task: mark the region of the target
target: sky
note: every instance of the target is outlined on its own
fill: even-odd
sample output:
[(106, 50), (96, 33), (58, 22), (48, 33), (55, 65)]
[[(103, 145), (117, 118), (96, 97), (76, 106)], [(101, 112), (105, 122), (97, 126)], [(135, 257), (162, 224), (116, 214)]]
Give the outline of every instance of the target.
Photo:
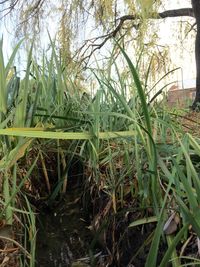
[[(178, 22), (180, 18), (168, 18), (159, 25), (160, 29), (159, 33), (160, 39), (161, 44), (169, 46), (169, 50), (172, 61), (177, 66), (182, 69), (177, 73), (177, 77), (174, 77), (179, 81), (183, 79), (185, 87), (195, 86), (195, 77), (196, 75), (194, 50), (195, 44), (195, 34), (196, 33), (192, 32), (187, 35), (182, 43), (176, 41), (182, 34), (182, 39), (187, 34), (184, 32), (181, 33), (180, 26), (178, 26)], [(180, 1), (173, 0), (165, 1), (165, 9), (191, 7), (191, 0), (178, 0)], [(192, 24), (196, 21), (192, 18), (183, 18), (180, 20), (189, 22)], [(176, 24), (178, 30), (172, 30)], [(188, 23), (188, 31), (191, 29)]]
[(170, 9), (174, 8), (172, 9), (179, 8), (184, 8), (191, 7), (191, 0), (164, 0), (166, 1), (162, 1), (165, 9)]

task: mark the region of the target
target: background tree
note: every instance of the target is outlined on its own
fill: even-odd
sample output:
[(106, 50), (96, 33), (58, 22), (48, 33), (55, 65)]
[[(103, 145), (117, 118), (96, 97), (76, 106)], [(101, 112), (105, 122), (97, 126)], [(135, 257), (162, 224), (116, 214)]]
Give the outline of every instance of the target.
[(198, 0), (192, 0), (192, 6), (195, 18), (196, 18), (197, 30), (195, 45), (195, 49), (196, 67), (196, 96), (193, 104), (192, 106), (194, 110), (199, 102), (200, 104), (200, 1)]
[[(16, 34), (19, 38), (21, 35), (32, 36), (39, 36), (38, 34), (53, 21), (58, 22), (57, 37), (61, 57), (66, 60), (71, 60), (75, 55), (78, 60), (87, 64), (93, 54), (101, 49), (108, 42), (114, 38), (118, 38), (125, 39), (129, 36), (133, 36), (139, 43), (145, 35), (154, 33), (151, 27), (151, 21), (172, 17), (182, 17), (184, 16), (196, 18), (196, 26), (197, 30), (196, 39), (195, 51), (197, 75), (196, 78), (196, 96), (192, 108), (195, 109), (200, 100), (200, 0), (192, 0), (190, 6), (186, 8), (158, 11), (163, 8), (163, 1), (159, 0), (125, 0), (121, 1), (117, 0), (71, 0), (73, 1), (65, 0), (52, 1), (36, 0), (32, 1), (28, 0), (5, 0), (0, 2), (1, 7), (1, 19), (5, 18), (9, 13), (17, 25), (16, 30)], [(89, 22), (94, 25), (95, 31), (99, 33), (99, 37), (89, 38), (83, 34), (85, 25)], [(80, 40), (86, 38), (82, 46)]]

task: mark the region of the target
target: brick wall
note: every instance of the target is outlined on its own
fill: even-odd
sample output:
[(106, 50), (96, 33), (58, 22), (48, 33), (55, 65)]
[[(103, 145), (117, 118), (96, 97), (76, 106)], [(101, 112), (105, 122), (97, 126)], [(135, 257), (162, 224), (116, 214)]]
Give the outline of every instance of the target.
[(181, 108), (187, 107), (191, 104), (195, 97), (196, 88), (193, 88), (181, 89), (172, 88), (168, 91), (167, 96), (167, 102), (170, 107), (183, 107)]

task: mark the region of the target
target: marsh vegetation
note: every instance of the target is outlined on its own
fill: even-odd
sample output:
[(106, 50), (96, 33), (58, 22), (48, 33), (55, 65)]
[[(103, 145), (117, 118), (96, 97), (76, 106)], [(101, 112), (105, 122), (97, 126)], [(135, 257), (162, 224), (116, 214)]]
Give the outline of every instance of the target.
[[(117, 42), (115, 47), (127, 64), (127, 73), (125, 77), (112, 54), (106, 69), (95, 68), (86, 70), (96, 79), (96, 90), (92, 95), (82, 86), (75, 73), (68, 73), (68, 67), (61, 64), (52, 40), (51, 43), (51, 55), (43, 58), (37, 63), (32, 55), (32, 47), (29, 52), (25, 76), (22, 80), (18, 75), (17, 69), (13, 69), (14, 60), (21, 42), (16, 47), (5, 64), (1, 40), (0, 47), (0, 154), (1, 199), (0, 228), (1, 266), (37, 266), (37, 241), (42, 235), (49, 242), (46, 228), (40, 228), (36, 222), (39, 215), (46, 210), (54, 215), (60, 213), (60, 207), (70, 206), (68, 196), (74, 194), (72, 203), (79, 203), (80, 215), (82, 231), (91, 231), (87, 252), (87, 261), (71, 262), (70, 256), (68, 264), (83, 266), (139, 266), (154, 267), (198, 265), (200, 226), (200, 174), (199, 161), (200, 155), (199, 124), (193, 117), (195, 113), (188, 115), (188, 110), (169, 110), (164, 99), (157, 101), (148, 85), (148, 79), (151, 68), (151, 62), (141, 80), (139, 76), (139, 62), (134, 66), (126, 52)], [(73, 231), (73, 225), (62, 231)], [(64, 207), (64, 216), (68, 213)], [(67, 218), (73, 217), (73, 211)], [(58, 221), (58, 228), (63, 226)], [(75, 210), (76, 218), (79, 213)]]

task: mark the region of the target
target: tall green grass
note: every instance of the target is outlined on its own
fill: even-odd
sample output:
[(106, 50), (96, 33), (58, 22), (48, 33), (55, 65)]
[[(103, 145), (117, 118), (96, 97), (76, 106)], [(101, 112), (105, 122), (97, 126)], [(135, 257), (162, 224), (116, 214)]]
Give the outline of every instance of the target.
[[(49, 186), (48, 173), (44, 171), (47, 187), (47, 191), (52, 201), (58, 194), (66, 192), (69, 167), (76, 155), (83, 161), (88, 174), (84, 182), (99, 192), (104, 192), (111, 204), (109, 210), (105, 215), (109, 221), (109, 214), (118, 215), (122, 210), (126, 211), (126, 201), (137, 201), (137, 209), (141, 211), (141, 218), (130, 223), (130, 227), (156, 222), (155, 232), (152, 236), (150, 248), (145, 267), (166, 266), (170, 261), (174, 267), (184, 264), (183, 258), (179, 256), (177, 246), (186, 240), (189, 233), (188, 226), (192, 225), (193, 232), (199, 236), (200, 232), (199, 201), (200, 196), (199, 167), (194, 158), (200, 156), (200, 143), (199, 139), (183, 132), (167, 111), (153, 102), (149, 106), (149, 93), (146, 89), (150, 67), (148, 67), (145, 81), (141, 81), (137, 70), (125, 50), (118, 43), (116, 46), (127, 65), (127, 71), (130, 75), (125, 79), (115, 58), (111, 55), (107, 72), (99, 69), (91, 71), (98, 84), (96, 93), (93, 97), (83, 93), (82, 88), (76, 85), (76, 75), (69, 76), (66, 68), (61, 67), (57, 56), (54, 42), (50, 39), (52, 50), (50, 57), (43, 55), (40, 65), (34, 59), (31, 47), (28, 57), (25, 79), (21, 80), (13, 69), (14, 59), (21, 42), (15, 48), (6, 65), (3, 61), (2, 39), (0, 43), (0, 108), (0, 173), (3, 180), (2, 198), (1, 202), (3, 206), (0, 219), (5, 219), (7, 224), (12, 225), (14, 221), (14, 215), (16, 211), (20, 212), (17, 196), (24, 193), (23, 188), (24, 183), (31, 178), (31, 174), (38, 160), (42, 161), (44, 170), (46, 170), (43, 147), (46, 139), (52, 140), (47, 145), (56, 147), (57, 159), (57, 183), (53, 192)], [(24, 247), (30, 250), (31, 257), (21, 257), (21, 266), (34, 266), (36, 241), (35, 214), (25, 195), (26, 211), (21, 210), (23, 223), (28, 223), (24, 230)], [(40, 147), (37, 151), (38, 154), (27, 172), (26, 176), (20, 181), (19, 176), (20, 162), (40, 139)], [(165, 235), (164, 229), (173, 210), (179, 216), (180, 221), (176, 231), (169, 236)], [(158, 264), (158, 251), (161, 243), (166, 243), (166, 252)], [(63, 147), (61, 140), (65, 140)], [(150, 99), (157, 98), (151, 95)]]

